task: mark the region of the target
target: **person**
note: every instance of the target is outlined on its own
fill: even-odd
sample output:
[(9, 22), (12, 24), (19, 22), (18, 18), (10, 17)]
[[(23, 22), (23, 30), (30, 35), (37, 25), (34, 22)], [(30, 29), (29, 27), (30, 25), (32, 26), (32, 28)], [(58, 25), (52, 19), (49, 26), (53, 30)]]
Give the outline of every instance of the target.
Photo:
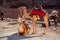
[[(57, 10), (52, 10), (51, 15), (50, 14), (49, 19), (53, 19), (55, 24), (55, 27), (57, 27), (57, 24), (58, 12)], [(50, 23), (49, 21), (49, 25), (50, 27)]]
[(5, 16), (6, 19), (8, 15), (2, 12), (0, 13), (1, 21), (3, 21)]
[(58, 11), (54, 10), (51, 12), (51, 15), (56, 17), (57, 19), (58, 15)]
[(0, 15), (1, 17), (1, 21), (3, 21), (4, 13), (1, 12)]

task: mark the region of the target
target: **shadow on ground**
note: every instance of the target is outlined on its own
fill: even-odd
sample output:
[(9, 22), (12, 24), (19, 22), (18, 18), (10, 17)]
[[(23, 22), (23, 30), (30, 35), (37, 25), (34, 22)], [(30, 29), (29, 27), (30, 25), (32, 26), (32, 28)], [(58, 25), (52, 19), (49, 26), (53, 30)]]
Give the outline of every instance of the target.
[(13, 34), (9, 36), (0, 37), (0, 39), (3, 38), (7, 37), (7, 40), (18, 40), (30, 38), (41, 37), (43, 36), (39, 35), (41, 36), (18, 36), (16, 32), (15, 34)]

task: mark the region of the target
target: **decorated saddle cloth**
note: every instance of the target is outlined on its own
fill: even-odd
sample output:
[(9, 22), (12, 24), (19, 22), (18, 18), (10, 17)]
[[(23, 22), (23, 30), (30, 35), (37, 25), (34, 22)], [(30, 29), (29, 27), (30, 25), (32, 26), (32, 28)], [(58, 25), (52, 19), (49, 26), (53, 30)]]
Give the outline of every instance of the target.
[(40, 7), (39, 9), (37, 9), (33, 8), (31, 12), (30, 16), (36, 15), (40, 15), (38, 16), (43, 17), (46, 13), (47, 12), (41, 11)]

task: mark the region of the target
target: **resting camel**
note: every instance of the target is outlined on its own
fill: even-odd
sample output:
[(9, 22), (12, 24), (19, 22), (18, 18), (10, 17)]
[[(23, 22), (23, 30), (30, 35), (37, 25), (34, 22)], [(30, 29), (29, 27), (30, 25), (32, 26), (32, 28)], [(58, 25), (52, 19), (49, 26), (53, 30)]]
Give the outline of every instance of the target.
[[(23, 7), (19, 7), (18, 9), (21, 15), (25, 16), (26, 18), (30, 18), (32, 22), (33, 27), (32, 25), (33, 31), (32, 33), (36, 33), (36, 20), (40, 19), (41, 17), (38, 15), (36, 15), (30, 16), (31, 12), (28, 13), (26, 7), (22, 6)], [(43, 34), (47, 34), (48, 28), (48, 16), (46, 11), (46, 14), (42, 17), (44, 20), (46, 26), (44, 31)]]
[(28, 33), (28, 28), (29, 30), (27, 21), (24, 20), (22, 15), (18, 14), (18, 19), (17, 17), (18, 21), (17, 19), (18, 23), (18, 36), (22, 35), (26, 36)]

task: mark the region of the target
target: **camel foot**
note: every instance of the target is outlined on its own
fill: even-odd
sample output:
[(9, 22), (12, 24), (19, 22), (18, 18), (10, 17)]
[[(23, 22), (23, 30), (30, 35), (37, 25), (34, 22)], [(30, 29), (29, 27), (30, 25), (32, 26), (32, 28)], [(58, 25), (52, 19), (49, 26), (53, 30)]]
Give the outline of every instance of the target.
[(32, 32), (31, 34), (36, 34), (36, 32)]
[(46, 33), (43, 33), (43, 35), (46, 35)]
[(43, 33), (43, 35), (46, 35), (48, 33), (48, 29), (45, 29)]

